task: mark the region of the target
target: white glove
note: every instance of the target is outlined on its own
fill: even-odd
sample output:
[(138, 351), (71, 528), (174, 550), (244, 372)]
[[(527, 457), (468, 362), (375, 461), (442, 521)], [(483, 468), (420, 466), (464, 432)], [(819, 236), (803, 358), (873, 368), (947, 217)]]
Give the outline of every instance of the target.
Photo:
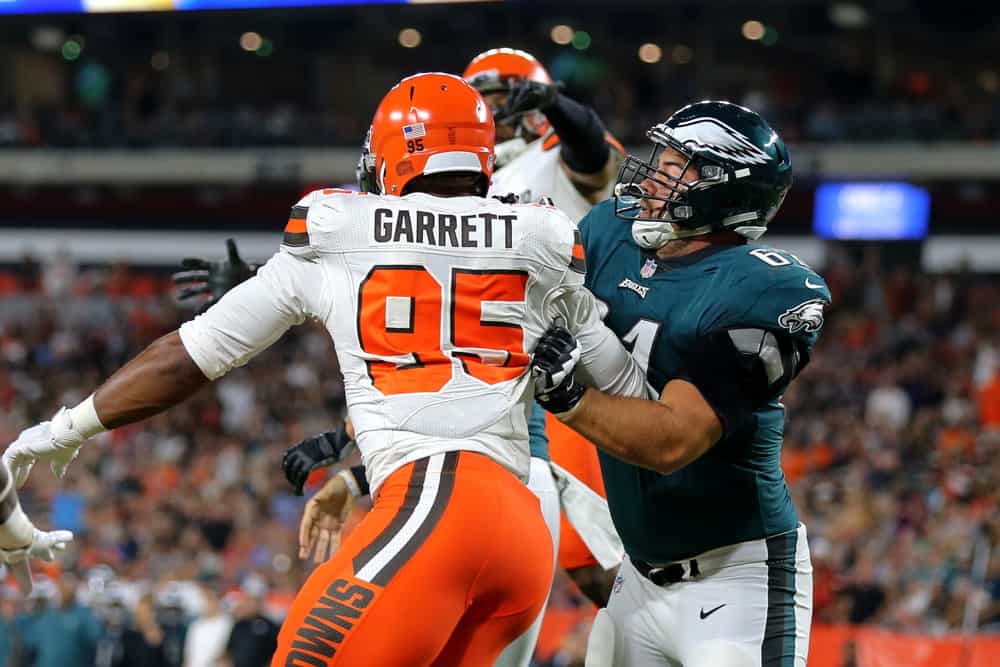
[(73, 533), (69, 531), (59, 530), (47, 532), (34, 529), (32, 543), (28, 546), (16, 549), (0, 549), (0, 563), (5, 564), (14, 576), (23, 595), (28, 596), (33, 591), (33, 584), (30, 566), (30, 561), (40, 559), (47, 562), (55, 561), (56, 552), (65, 549), (67, 543), (73, 540)]
[(16, 488), (20, 488), (26, 481), (34, 463), (39, 460), (49, 462), (56, 477), (62, 478), (70, 462), (77, 456), (79, 449), (88, 438), (75, 430), (68, 410), (64, 407), (48, 422), (43, 422), (22, 432), (14, 442), (4, 451), (3, 459), (15, 477)]

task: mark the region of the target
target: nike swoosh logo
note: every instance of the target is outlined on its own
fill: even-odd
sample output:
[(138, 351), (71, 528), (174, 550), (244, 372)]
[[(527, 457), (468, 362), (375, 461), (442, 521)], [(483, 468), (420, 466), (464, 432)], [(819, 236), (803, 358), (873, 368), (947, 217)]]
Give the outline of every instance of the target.
[(707, 612), (705, 612), (703, 607), (700, 611), (700, 617), (702, 621), (719, 610), (727, 604), (724, 603), (712, 609)]
[(816, 289), (823, 289), (824, 285), (822, 284), (815, 284), (811, 283), (809, 278), (805, 278), (805, 285), (807, 288)]

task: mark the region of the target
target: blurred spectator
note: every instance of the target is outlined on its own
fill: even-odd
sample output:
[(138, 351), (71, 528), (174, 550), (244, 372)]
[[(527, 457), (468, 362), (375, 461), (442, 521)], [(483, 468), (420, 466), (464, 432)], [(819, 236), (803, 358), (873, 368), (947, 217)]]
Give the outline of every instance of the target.
[[(31, 43), (26, 23), (12, 20), (0, 36), (7, 49), (0, 74), (0, 146), (73, 148), (90, 147), (149, 147), (358, 146), (381, 94), (402, 77), (417, 71), (459, 71), (482, 49), (514, 44), (536, 54), (575, 97), (594, 102), (612, 132), (629, 145), (641, 141), (647, 128), (686, 101), (721, 97), (756, 107), (792, 142), (996, 140), (1000, 134), (997, 69), (988, 56), (995, 40), (995, 17), (983, 20), (964, 11), (943, 22), (927, 14), (937, 3), (889, 2), (867, 8), (870, 24), (844, 30), (817, 12), (813, 3), (785, 3), (768, 26), (769, 37), (753, 42), (739, 36), (746, 12), (731, 3), (685, 3), (666, 12), (660, 2), (576, 6), (572, 23), (587, 36), (589, 49), (551, 43), (548, 30), (567, 16), (557, 3), (533, 3), (533, 21), (544, 29), (524, 31), (516, 7), (421, 8), (423, 38), (420, 48), (402, 50), (369, 8), (338, 7), (336, 13), (271, 12), (258, 55), (234, 53), (226, 18), (203, 15), (180, 34), (173, 23), (119, 15), (84, 25), (47, 16), (44, 25), (84, 34), (83, 54), (68, 63), (56, 53), (42, 53)], [(648, 25), (661, 25), (662, 61), (640, 62), (635, 49), (651, 36)], [(254, 67), (245, 67), (240, 55), (255, 59)]]
[(122, 658), (117, 667), (167, 667), (168, 663), (165, 644), (166, 634), (157, 621), (153, 595), (147, 593), (141, 597), (136, 606), (132, 626), (124, 632), (122, 643), (123, 647)]
[(856, 624), (871, 623), (881, 610), (886, 600), (886, 594), (883, 588), (876, 581), (873, 563), (866, 558), (855, 567), (855, 573), (853, 581), (841, 589), (841, 594), (845, 596), (849, 608), (848, 615), (849, 622)]
[(219, 661), (225, 657), (227, 642), (233, 627), (233, 620), (222, 608), (220, 597), (213, 583), (205, 582), (201, 587), (202, 606), (200, 614), (191, 624), (188, 630), (184, 650), (184, 667), (216, 667)]
[[(983, 404), (983, 390), (1000, 381), (995, 322), (1000, 321), (1000, 282), (995, 277), (927, 276), (910, 271), (885, 272), (880, 256), (872, 252), (862, 268), (834, 264), (825, 270), (838, 292), (811, 363), (784, 397), (788, 419), (783, 465), (802, 520), (808, 527), (815, 568), (815, 619), (825, 623), (859, 622), (924, 633), (960, 630), (967, 610), (980, 626), (1000, 630), (1000, 445), (1000, 434)], [(235, 666), (261, 653), (284, 609), (308, 572), (296, 556), (297, 523), (303, 500), (291, 496), (277, 468), (283, 449), (304, 436), (334, 427), (345, 405), (339, 369), (325, 332), (312, 324), (297, 328), (259, 358), (185, 404), (144, 423), (103, 435), (85, 447), (62, 484), (41, 470), (24, 489), (22, 501), (32, 516), (78, 522), (80, 532), (62, 565), (66, 571), (89, 574), (81, 598), (98, 607), (119, 599), (120, 622), (103, 609), (107, 636), (129, 629), (127, 614), (135, 614), (135, 633), (156, 636), (138, 601), (152, 592), (167, 665), (208, 664), (228, 653)], [(111, 297), (79, 270), (63, 303), (23, 289), (4, 295), (0, 315), (0, 440), (9, 441), (26, 425), (51, 416), (60, 404), (78, 401), (108, 372), (186, 316), (165, 293)], [(4, 625), (17, 665), (37, 665), (39, 628), (83, 609), (47, 610), (44, 595), (52, 586), (40, 573), (38, 594)], [(194, 582), (211, 581), (228, 594), (255, 576), (264, 582), (254, 593), (248, 585), (233, 622), (220, 608), (218, 592)], [(580, 658), (579, 628), (548, 658), (571, 664)], [(972, 575), (983, 534), (995, 550), (983, 582)], [(554, 609), (568, 609), (581, 604), (562, 577), (551, 595)], [(134, 267), (118, 267), (133, 277), (143, 273)]]
[(15, 601), (18, 594), (12, 589), (8, 590), (6, 586), (0, 586), (0, 665), (10, 665), (14, 651), (14, 622), (16, 610)]
[(226, 652), (232, 667), (267, 667), (270, 663), (270, 659), (276, 649), (279, 626), (263, 613), (262, 602), (264, 591), (262, 582), (254, 585), (244, 585), (242, 595), (234, 611), (235, 622), (227, 644)]
[(76, 600), (78, 579), (70, 573), (64, 573), (58, 581), (58, 597), (55, 604), (35, 618), (25, 639), (27, 652), (34, 657), (30, 664), (34, 667), (65, 667), (69, 665), (89, 665), (94, 664), (97, 644), (102, 634), (102, 629), (91, 609), (80, 605)]

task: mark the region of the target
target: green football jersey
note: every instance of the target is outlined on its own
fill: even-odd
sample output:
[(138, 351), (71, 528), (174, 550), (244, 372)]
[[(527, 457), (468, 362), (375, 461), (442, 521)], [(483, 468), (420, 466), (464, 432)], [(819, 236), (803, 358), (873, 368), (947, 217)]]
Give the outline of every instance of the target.
[[(586, 285), (610, 309), (605, 320), (645, 369), (650, 383), (659, 393), (669, 380), (683, 375), (694, 343), (711, 333), (762, 330), (791, 340), (805, 362), (822, 326), (824, 308), (831, 298), (824, 280), (790, 253), (755, 244), (712, 246), (683, 257), (662, 260), (634, 243), (629, 223), (616, 217), (611, 199), (595, 207), (579, 224), (588, 266)], [(746, 427), (725, 435), (703, 457), (668, 476), (624, 462), (601, 452), (600, 457), (611, 514), (630, 557), (656, 565), (686, 559), (713, 548), (768, 537), (796, 528), (798, 519), (779, 463), (785, 413), (780, 397), (787, 384), (773, 387), (773, 398), (751, 414)], [(734, 368), (734, 383), (740, 377)]]

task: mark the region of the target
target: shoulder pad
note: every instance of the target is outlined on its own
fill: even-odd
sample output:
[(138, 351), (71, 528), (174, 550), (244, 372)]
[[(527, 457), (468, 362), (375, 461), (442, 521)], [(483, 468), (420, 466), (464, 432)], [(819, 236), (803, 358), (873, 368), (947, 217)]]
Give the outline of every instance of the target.
[(303, 197), (292, 208), (284, 230), (282, 244), (285, 248), (294, 251), (309, 248), (313, 240), (310, 236), (313, 226), (310, 217), (310, 210), (323, 205), (329, 205), (339, 199), (367, 194), (340, 188), (323, 188), (312, 191)]
[(714, 311), (707, 321), (711, 328), (730, 328), (753, 327), (786, 332), (794, 336), (813, 340), (823, 326), (825, 309), (831, 302), (830, 292), (824, 280), (809, 267), (787, 252), (762, 246), (749, 246), (742, 252), (733, 254), (726, 271), (728, 275), (718, 287), (710, 310)]
[(542, 203), (533, 203), (525, 205), (516, 205), (520, 209), (531, 214), (533, 229), (530, 234), (531, 238), (538, 239), (536, 243), (528, 242), (534, 246), (531, 250), (548, 256), (547, 260), (553, 268), (557, 267), (568, 268), (580, 274), (586, 274), (586, 265), (583, 246), (577, 225), (561, 210), (556, 207)]

